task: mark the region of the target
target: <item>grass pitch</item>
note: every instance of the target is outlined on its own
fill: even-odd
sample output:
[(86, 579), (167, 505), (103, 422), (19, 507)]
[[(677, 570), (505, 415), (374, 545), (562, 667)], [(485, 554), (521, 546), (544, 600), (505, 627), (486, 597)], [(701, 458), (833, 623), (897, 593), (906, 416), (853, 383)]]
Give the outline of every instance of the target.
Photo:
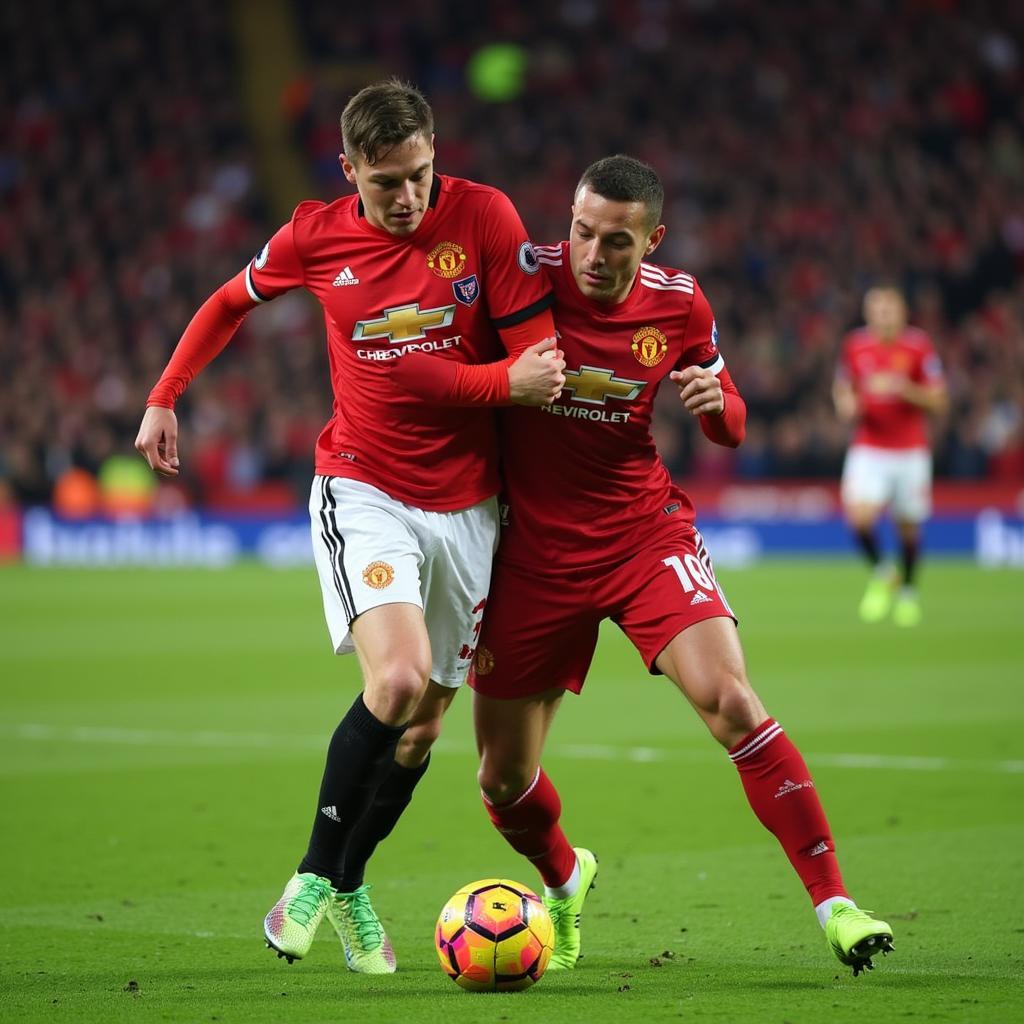
[(575, 973), (551, 976), (523, 995), (475, 996), (459, 991), (437, 968), (431, 940), (436, 913), (457, 886), (481, 876), (505, 875), (536, 886), (536, 875), (495, 835), (478, 803), (467, 694), (457, 700), (430, 770), (406, 816), (370, 866), (375, 900), (399, 954), (399, 974), (383, 979), (351, 975), (326, 924), (308, 959), (288, 967), (262, 947), (261, 920), (301, 856), (310, 826), (327, 738), (359, 687), (355, 661), (329, 656), (314, 572), (280, 573), (249, 566), (225, 572), (0, 570), (0, 770), (4, 839), (0, 852), (0, 1008), (3, 1020), (66, 1022), (560, 1021), (882, 1022), (908, 1020), (1009, 1022), (1024, 1019), (1024, 898), (1020, 882), (1024, 865), (1024, 575), (933, 561), (923, 579), (926, 622), (915, 630), (860, 625), (854, 614), (864, 575), (852, 562), (767, 562), (752, 570), (720, 574), (740, 620), (752, 680), (807, 757), (829, 814), (849, 888), (857, 900), (894, 924), (897, 953), (857, 980), (835, 961), (782, 852), (749, 812), (733, 768), (670, 684), (649, 677), (617, 630), (607, 631), (583, 698), (566, 698), (544, 765), (563, 793), (567, 834), (599, 852), (602, 869), (583, 922), (585, 958)]

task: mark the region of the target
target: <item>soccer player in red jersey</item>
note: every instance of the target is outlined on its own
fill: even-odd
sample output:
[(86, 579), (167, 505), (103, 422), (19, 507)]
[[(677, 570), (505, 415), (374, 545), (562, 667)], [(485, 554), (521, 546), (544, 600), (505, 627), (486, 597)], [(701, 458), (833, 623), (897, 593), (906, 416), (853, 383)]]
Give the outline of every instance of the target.
[(490, 187), (433, 173), (433, 112), (418, 91), (395, 80), (368, 87), (349, 100), (342, 115), (342, 170), (358, 193), (329, 204), (304, 201), (244, 270), (214, 293), (192, 320), (150, 398), (135, 446), (158, 473), (178, 474), (176, 401), (197, 373), (225, 346), (248, 311), (296, 287), (305, 287), (323, 306), (334, 400), (333, 416), (319, 437), (310, 505), (313, 544), (333, 650), (358, 653), (365, 686), (331, 737), (308, 850), (263, 926), (268, 945), (290, 960), (304, 956), (325, 913), (339, 931), (349, 968), (366, 973), (391, 973), (395, 956), (368, 897), (362, 871), (375, 846), (394, 826), (427, 767), (429, 750), (475, 650), (497, 536), (497, 438), (493, 409), (479, 407), (433, 408), (413, 400), (390, 381), (393, 367), (412, 353), (437, 352), (456, 375), (473, 363), (488, 364), (469, 384), (486, 404), (548, 404), (564, 385), (563, 364), (555, 352), (550, 291), (520, 218), (505, 195)]
[[(865, 622), (880, 622), (891, 610), (895, 624), (913, 627), (921, 620), (921, 610), (913, 583), (919, 558), (921, 525), (931, 512), (931, 460), (927, 416), (945, 411), (947, 399), (941, 364), (927, 333), (907, 325), (907, 308), (902, 292), (893, 285), (883, 284), (869, 289), (864, 298), (865, 326), (846, 337), (832, 393), (839, 418), (857, 425), (844, 465), (841, 489), (846, 518), (873, 572), (858, 611)], [(893, 571), (883, 563), (876, 533), (877, 522), (887, 506), (891, 510), (899, 536), (901, 560), (900, 586), (893, 600)]]
[[(565, 692), (581, 693), (602, 620), (612, 619), (634, 643), (652, 674), (665, 674), (688, 699), (735, 765), (752, 810), (778, 840), (807, 889), (834, 953), (857, 973), (892, 942), (891, 928), (857, 908), (844, 888), (828, 823), (803, 757), (751, 688), (733, 616), (695, 523), (694, 505), (672, 481), (657, 453), (650, 429), (655, 392), (667, 377), (711, 441), (736, 447), (744, 436), (746, 407), (724, 366), (711, 307), (691, 274), (643, 262), (663, 240), (661, 183), (651, 167), (623, 155), (600, 160), (583, 174), (575, 195), (569, 242), (537, 248), (538, 258), (555, 293), (555, 321), (566, 364), (566, 388), (551, 407), (505, 412), (503, 453), (507, 513), (479, 645), (471, 672), (482, 793), (488, 814), (507, 841), (538, 868), (557, 930), (551, 968), (573, 969), (580, 954), (579, 919), (598, 867), (591, 851), (571, 847), (560, 825), (560, 797), (540, 764), (546, 736)], [(458, 402), (465, 388), (432, 372), (424, 355), (400, 369), (404, 384), (426, 394), (422, 379), (436, 376), (430, 398)]]

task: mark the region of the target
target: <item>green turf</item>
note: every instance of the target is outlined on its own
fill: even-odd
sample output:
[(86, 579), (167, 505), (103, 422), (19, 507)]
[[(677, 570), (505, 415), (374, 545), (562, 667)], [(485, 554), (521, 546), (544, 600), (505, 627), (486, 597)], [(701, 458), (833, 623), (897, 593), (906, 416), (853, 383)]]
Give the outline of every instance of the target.
[(491, 829), (477, 802), (467, 700), (460, 697), (418, 797), (371, 869), (376, 902), (399, 955), (400, 973), (385, 979), (350, 975), (326, 926), (307, 960), (288, 966), (263, 949), (260, 921), (293, 869), (308, 835), (326, 739), (358, 688), (355, 662), (329, 656), (314, 574), (245, 567), (223, 573), (0, 570), (0, 780), (3, 812), (0, 1007), (3, 1021), (403, 1021), (747, 1021), (764, 1022), (1010, 1021), (1024, 1019), (1024, 899), (1020, 882), (1024, 860), (1024, 575), (934, 562), (924, 579), (925, 623), (914, 631), (862, 626), (854, 615), (864, 576), (853, 563), (767, 562), (753, 570), (721, 574), (741, 623), (752, 678), (765, 702), (807, 754), (830, 817), (854, 897), (895, 925), (897, 953), (857, 980), (831, 957), (805, 895), (774, 842), (749, 813), (732, 768), (667, 682), (646, 677), (635, 654), (614, 630), (606, 633), (584, 698), (567, 700), (552, 734), (546, 768), (562, 791), (568, 835), (599, 852), (602, 870), (586, 914), (582, 965), (521, 995), (475, 996), (460, 992), (437, 968), (431, 943), (434, 917), (452, 890), (477, 877), (503, 874), (536, 885), (536, 878)]

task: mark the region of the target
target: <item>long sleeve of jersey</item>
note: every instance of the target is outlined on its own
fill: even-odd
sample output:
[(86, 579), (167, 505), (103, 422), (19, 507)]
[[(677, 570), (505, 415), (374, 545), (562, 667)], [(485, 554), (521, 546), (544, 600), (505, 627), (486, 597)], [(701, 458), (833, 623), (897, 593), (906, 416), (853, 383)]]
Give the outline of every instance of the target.
[(245, 281), (246, 272), (242, 271), (219, 288), (199, 309), (185, 330), (158, 382), (151, 391), (146, 406), (157, 406), (172, 409), (187, 387), (200, 371), (220, 353), (230, 340), (249, 311), (257, 304), (248, 293)]
[(555, 335), (553, 316), (548, 308), (518, 324), (499, 328), (499, 333), (509, 354), (505, 359), (485, 364), (463, 364), (424, 353), (408, 353), (393, 367), (391, 380), (405, 391), (432, 404), (465, 406), (508, 405), (510, 401), (508, 370), (526, 348)]
[(707, 414), (699, 416), (700, 426), (705, 436), (714, 443), (733, 448), (738, 447), (745, 437), (746, 405), (727, 369), (723, 367), (717, 374), (722, 387), (725, 405), (723, 413), (719, 415), (711, 415)]

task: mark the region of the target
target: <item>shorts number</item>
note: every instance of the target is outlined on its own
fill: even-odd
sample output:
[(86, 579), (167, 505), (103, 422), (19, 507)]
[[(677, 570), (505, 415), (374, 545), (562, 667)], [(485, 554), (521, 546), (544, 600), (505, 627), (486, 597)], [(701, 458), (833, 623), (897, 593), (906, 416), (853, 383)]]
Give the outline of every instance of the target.
[(686, 554), (682, 560), (677, 556), (671, 556), (663, 559), (663, 563), (674, 570), (685, 592), (690, 593), (695, 590), (694, 582), (703, 590), (711, 591), (715, 590), (715, 585), (706, 568), (694, 554)]

